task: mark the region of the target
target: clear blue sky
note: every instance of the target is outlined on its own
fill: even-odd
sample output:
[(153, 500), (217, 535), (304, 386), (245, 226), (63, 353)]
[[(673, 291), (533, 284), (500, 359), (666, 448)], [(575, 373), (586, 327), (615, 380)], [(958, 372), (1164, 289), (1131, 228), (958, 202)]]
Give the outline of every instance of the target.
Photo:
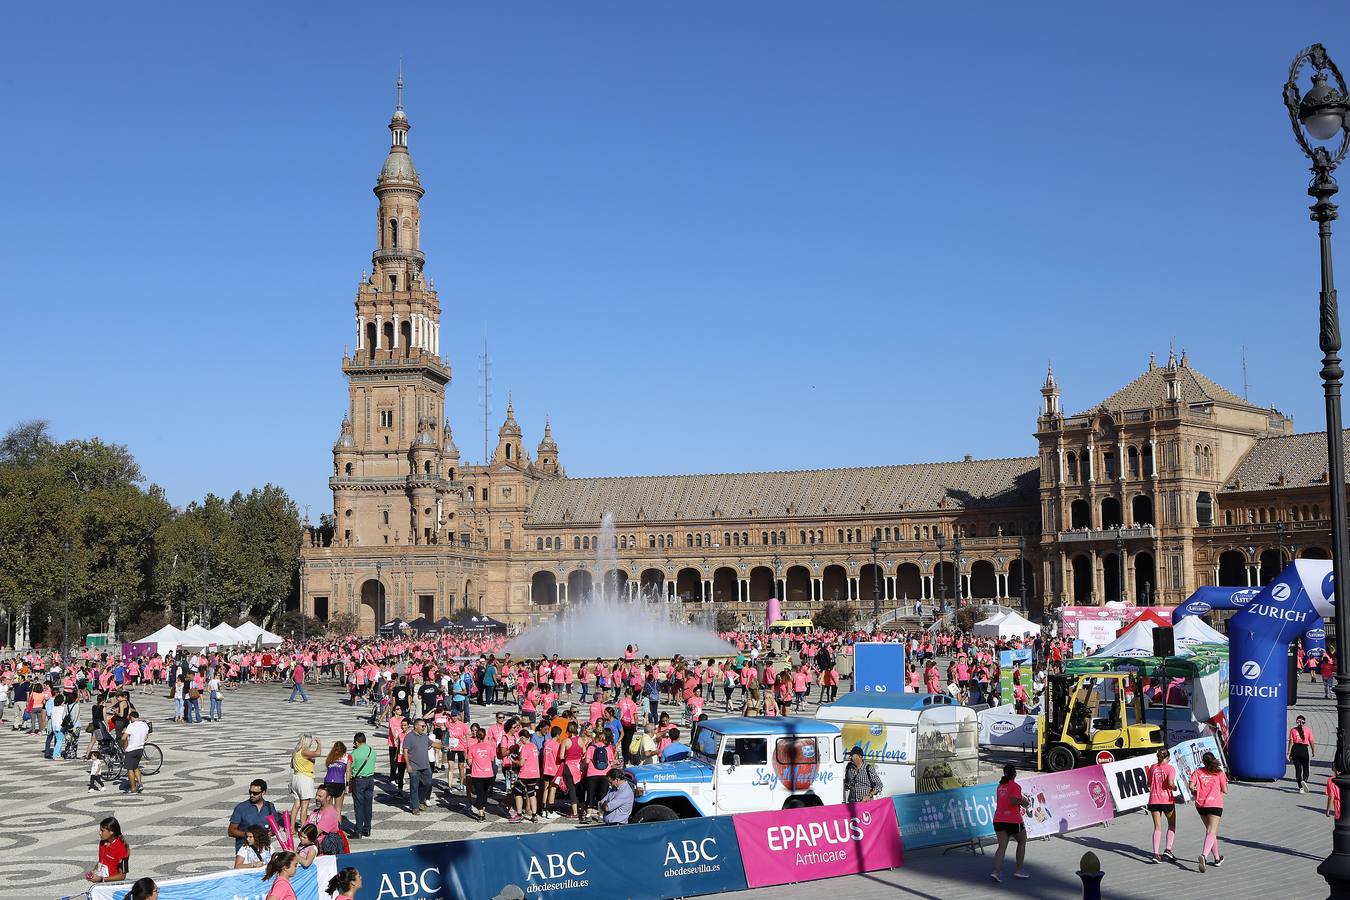
[(1241, 345), (1247, 344), (1252, 400), (1293, 413), (1300, 431), (1321, 429), (1315, 226), (1306, 218), (1305, 163), (1290, 134), (1279, 92), (1294, 53), (1319, 39), (1350, 68), (1350, 18), (1255, 3), (576, 3), (558, 4), (159, 4), (17, 5), (8, 10), (0, 79), (6, 122), (0, 167), (6, 174), (0, 233), (5, 323), (3, 422), (48, 417), (60, 438), (93, 434), (128, 445), (174, 502), (275, 481), (318, 514), (332, 505), (325, 485), (346, 394), (338, 362), (352, 335), (354, 286), (375, 242), (373, 182), (386, 151), (396, 65), (405, 58), (412, 152), (426, 187), (422, 242), (443, 303), (442, 345), (455, 371), (447, 408), (466, 461), (482, 456), (477, 357), (486, 331), (495, 364), (494, 436), (510, 389), (531, 448), (548, 414), (572, 476), (826, 467), (1029, 454), (1047, 355), (1053, 359), (1071, 411), (1093, 404), (1135, 376), (1174, 336), (1199, 370), (1241, 393)]

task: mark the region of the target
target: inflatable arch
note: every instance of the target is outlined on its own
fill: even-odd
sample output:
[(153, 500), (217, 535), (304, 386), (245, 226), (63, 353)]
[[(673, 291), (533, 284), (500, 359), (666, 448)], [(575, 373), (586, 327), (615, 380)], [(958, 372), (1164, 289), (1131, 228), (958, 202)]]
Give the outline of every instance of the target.
[(1244, 779), (1271, 780), (1282, 778), (1286, 773), (1285, 739), (1287, 731), (1288, 647), (1296, 638), (1303, 637), (1307, 648), (1318, 642), (1325, 647), (1324, 620), (1334, 616), (1332, 561), (1302, 559), (1293, 561), (1271, 582), (1262, 588), (1201, 588), (1174, 612), (1173, 620), (1219, 608), (1235, 608), (1240, 611), (1228, 621), (1230, 661), (1229, 764), (1235, 775)]

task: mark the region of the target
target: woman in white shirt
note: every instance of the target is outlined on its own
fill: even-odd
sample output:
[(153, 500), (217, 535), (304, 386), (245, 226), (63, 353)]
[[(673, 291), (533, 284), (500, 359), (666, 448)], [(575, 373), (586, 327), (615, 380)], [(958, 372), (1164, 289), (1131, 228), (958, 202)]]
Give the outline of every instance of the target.
[(255, 825), (245, 829), (245, 841), (238, 851), (234, 863), (234, 869), (260, 869), (265, 867), (272, 857), (270, 834), (267, 829), (259, 825)]

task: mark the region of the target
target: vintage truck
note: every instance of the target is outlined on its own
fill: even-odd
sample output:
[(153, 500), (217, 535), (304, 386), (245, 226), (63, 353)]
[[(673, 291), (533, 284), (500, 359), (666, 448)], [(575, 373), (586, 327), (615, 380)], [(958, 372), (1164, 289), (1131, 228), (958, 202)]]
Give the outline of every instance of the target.
[(630, 822), (643, 822), (841, 803), (848, 751), (858, 746), (881, 776), (886, 796), (974, 783), (977, 767), (976, 723), (973, 711), (953, 704), (944, 695), (908, 694), (892, 697), (866, 696), (856, 692), (820, 709), (817, 718), (763, 717), (711, 719), (699, 724), (692, 743), (692, 757), (687, 760), (638, 766), (629, 769), (643, 792), (636, 799)]

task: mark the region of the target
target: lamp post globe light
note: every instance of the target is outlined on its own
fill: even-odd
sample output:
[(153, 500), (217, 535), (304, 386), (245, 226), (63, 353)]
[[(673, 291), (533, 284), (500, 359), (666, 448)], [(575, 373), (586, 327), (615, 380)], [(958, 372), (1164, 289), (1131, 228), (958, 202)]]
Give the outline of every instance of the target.
[[(1350, 615), (1343, 600), (1343, 580), (1347, 557), (1347, 506), (1341, 414), (1341, 339), (1331, 257), (1331, 223), (1337, 218), (1337, 206), (1330, 201), (1339, 189), (1332, 174), (1350, 148), (1350, 106), (1345, 79), (1320, 44), (1314, 44), (1299, 53), (1291, 65), (1283, 96), (1297, 143), (1311, 162), (1312, 178), (1306, 191), (1315, 201), (1310, 208), (1312, 220), (1318, 223), (1320, 259), (1319, 344), (1324, 354), (1320, 374), (1323, 380), (1328, 446), (1333, 587), (1335, 614), (1337, 731), (1336, 762), (1340, 773), (1333, 779), (1342, 792), (1350, 790), (1350, 732)], [(1332, 897), (1350, 897), (1350, 819), (1343, 815), (1335, 821), (1332, 853), (1319, 865), (1318, 872), (1327, 880)], [(1312, 87), (1303, 94), (1297, 79), (1306, 65), (1313, 66)], [(1316, 144), (1340, 139), (1334, 150)]]

